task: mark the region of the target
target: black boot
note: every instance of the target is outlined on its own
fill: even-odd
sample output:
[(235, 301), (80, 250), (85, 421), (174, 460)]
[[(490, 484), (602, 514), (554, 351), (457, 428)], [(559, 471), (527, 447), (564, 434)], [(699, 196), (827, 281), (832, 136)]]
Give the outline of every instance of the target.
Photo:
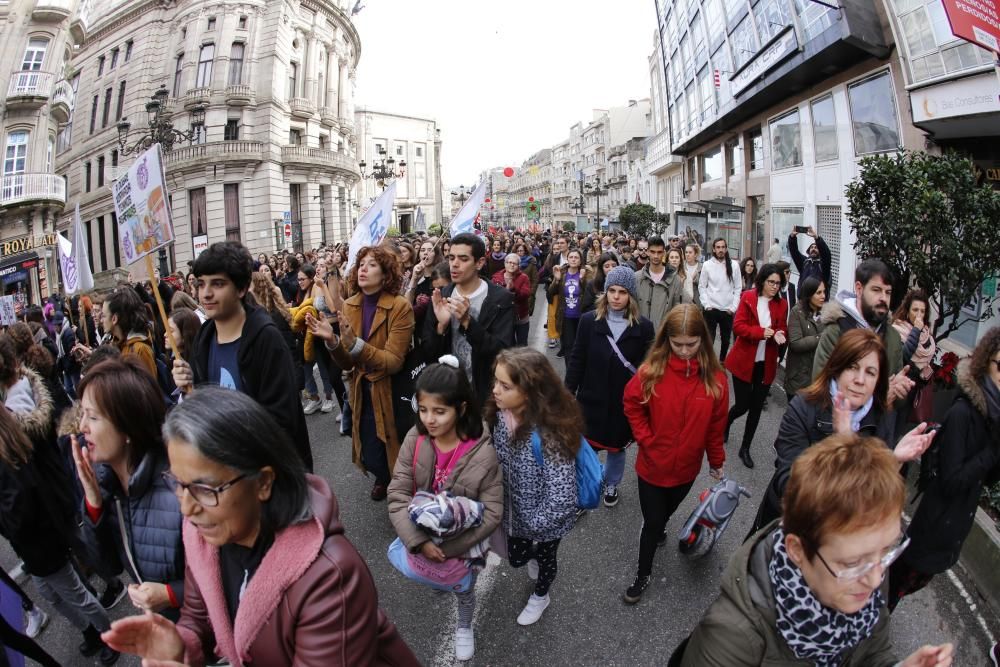
[(739, 451), (739, 457), (745, 466), (750, 469), (754, 468), (754, 462), (750, 454), (750, 449), (749, 445), (742, 445)]
[(83, 632), (84, 641), (79, 646), (79, 652), (85, 657), (91, 657), (97, 654), (104, 645), (100, 637), (100, 633), (91, 625), (86, 628)]

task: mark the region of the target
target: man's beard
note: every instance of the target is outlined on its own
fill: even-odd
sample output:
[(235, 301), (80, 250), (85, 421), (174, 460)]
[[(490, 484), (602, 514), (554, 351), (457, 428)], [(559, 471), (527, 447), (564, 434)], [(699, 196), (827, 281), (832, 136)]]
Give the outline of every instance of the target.
[(884, 322), (888, 314), (888, 308), (884, 314), (879, 314), (872, 305), (871, 306), (862, 300), (860, 303), (861, 309), (861, 313), (867, 323), (874, 328), (876, 328)]

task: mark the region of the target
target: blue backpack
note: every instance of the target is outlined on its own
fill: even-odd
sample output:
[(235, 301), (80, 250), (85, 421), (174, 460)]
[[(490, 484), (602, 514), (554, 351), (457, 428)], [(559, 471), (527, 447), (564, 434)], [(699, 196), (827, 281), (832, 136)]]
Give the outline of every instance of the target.
[[(595, 510), (599, 505), (603, 489), (603, 468), (596, 453), (585, 438), (581, 438), (581, 444), (575, 460), (575, 469), (577, 489), (577, 508), (585, 510)], [(531, 436), (531, 442), (534, 456), (538, 465), (543, 466), (542, 446), (541, 439), (537, 431), (532, 431)]]

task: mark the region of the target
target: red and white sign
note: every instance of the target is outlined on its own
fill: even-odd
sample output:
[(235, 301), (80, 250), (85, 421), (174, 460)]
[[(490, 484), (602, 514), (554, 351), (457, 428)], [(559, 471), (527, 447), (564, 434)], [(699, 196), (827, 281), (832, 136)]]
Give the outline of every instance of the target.
[(1000, 53), (1000, 5), (997, 0), (942, 0), (951, 28), (952, 33), (956, 36), (995, 52)]
[(716, 69), (714, 71), (714, 86), (717, 90), (721, 88), (721, 79), (720, 70)]

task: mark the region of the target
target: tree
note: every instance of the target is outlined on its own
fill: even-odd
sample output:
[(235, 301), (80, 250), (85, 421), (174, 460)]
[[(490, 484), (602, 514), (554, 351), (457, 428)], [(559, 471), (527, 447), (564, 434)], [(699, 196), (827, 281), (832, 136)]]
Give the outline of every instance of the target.
[(620, 209), (618, 218), (622, 228), (625, 232), (634, 237), (644, 238), (649, 236), (658, 218), (655, 208), (651, 205), (647, 204), (633, 203), (625, 206)]
[[(983, 295), (983, 283), (1000, 274), (1000, 236), (997, 232), (997, 223), (1000, 219), (1000, 193), (978, 184), (974, 165), (971, 161), (953, 153), (935, 157), (923, 152), (903, 151), (893, 155), (876, 155), (863, 158), (859, 165), (859, 177), (845, 188), (849, 208), (848, 219), (856, 236), (854, 247), (860, 258), (877, 257), (886, 262), (897, 276), (893, 297), (894, 305), (901, 301), (908, 288), (914, 284), (929, 294), (935, 318), (933, 324), (936, 340), (943, 340), (967, 322), (984, 320), (992, 316), (996, 293)], [(962, 307), (982, 299), (978, 318)]]
[(441, 236), (442, 232), (442, 225), (438, 224), (430, 224), (427, 229), (427, 234), (430, 236)]

